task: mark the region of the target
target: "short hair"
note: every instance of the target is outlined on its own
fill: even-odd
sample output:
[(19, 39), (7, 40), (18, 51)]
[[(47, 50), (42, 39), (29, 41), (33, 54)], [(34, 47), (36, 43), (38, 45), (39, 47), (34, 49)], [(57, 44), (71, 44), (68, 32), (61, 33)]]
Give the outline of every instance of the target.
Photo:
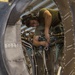
[(37, 20), (37, 16), (31, 15), (33, 14), (30, 14), (22, 16), (21, 22), (23, 23), (21, 24), (24, 24), (28, 27), (30, 27), (30, 20)]

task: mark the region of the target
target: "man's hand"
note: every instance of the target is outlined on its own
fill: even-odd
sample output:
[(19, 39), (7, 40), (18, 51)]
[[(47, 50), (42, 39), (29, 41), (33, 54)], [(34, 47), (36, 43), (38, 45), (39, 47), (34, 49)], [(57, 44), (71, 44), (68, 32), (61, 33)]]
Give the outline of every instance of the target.
[(40, 36), (34, 36), (33, 39), (33, 44), (36, 46), (40, 46), (41, 45), (47, 47), (49, 45), (47, 41), (38, 41), (38, 40)]
[(47, 43), (50, 43), (50, 35), (49, 34), (45, 34), (45, 37), (47, 41)]
[(47, 45), (49, 45), (47, 41), (43, 41), (39, 42), (42, 43), (40, 45), (47, 47), (49, 46)]

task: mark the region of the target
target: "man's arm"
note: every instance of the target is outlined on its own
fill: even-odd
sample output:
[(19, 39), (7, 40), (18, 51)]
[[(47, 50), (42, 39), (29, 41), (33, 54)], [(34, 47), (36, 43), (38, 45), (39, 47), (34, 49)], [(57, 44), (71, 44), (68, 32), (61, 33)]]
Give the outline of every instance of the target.
[(33, 45), (38, 46), (42, 45), (43, 46), (47, 46), (49, 44), (45, 41), (38, 41), (39, 37), (40, 36), (34, 36), (33, 39)]
[(44, 33), (48, 43), (50, 41), (49, 37), (50, 39), (49, 34), (49, 29), (51, 25), (52, 20), (52, 16), (50, 12), (47, 10), (45, 10), (44, 15), (43, 13), (45, 20), (45, 29)]

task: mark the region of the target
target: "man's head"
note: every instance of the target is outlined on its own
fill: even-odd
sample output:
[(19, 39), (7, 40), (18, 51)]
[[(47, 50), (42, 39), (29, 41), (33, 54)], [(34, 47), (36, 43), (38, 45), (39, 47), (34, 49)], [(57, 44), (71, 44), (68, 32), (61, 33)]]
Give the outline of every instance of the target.
[(22, 23), (23, 24), (24, 24), (28, 27), (35, 27), (39, 25), (38, 17), (36, 16), (34, 16), (31, 14), (27, 15), (22, 16), (22, 21), (21, 19)]

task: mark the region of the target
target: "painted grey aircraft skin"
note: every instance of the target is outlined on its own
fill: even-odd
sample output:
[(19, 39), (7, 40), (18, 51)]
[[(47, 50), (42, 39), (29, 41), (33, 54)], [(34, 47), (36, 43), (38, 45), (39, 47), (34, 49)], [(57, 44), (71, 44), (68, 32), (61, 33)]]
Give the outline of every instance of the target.
[[(4, 66), (4, 63), (6, 63), (6, 59), (4, 45), (4, 38), (5, 32), (7, 25), (10, 25), (8, 24), (13, 25), (18, 21), (18, 20), (20, 16), (25, 10), (26, 8), (32, 0), (14, 0), (12, 4), (10, 5), (7, 3), (0, 3), (0, 75), (8, 75), (7, 71), (5, 67), (5, 65), (6, 65), (7, 68), (7, 64), (5, 64)], [(13, 19), (14, 17), (14, 21)]]
[[(67, 1), (63, 0), (59, 1), (61, 0), (53, 0), (55, 1), (57, 5), (60, 10), (59, 10), (61, 14), (65, 30), (65, 36), (64, 34), (65, 38), (65, 43), (66, 41), (65, 45), (66, 44), (64, 48), (64, 54), (65, 52), (64, 58), (66, 59), (63, 59), (64, 63), (63, 64), (62, 71), (61, 75), (70, 75), (68, 74), (72, 75), (75, 75), (75, 62), (74, 64), (75, 60), (75, 40), (74, 42), (75, 37), (74, 34), (75, 36), (75, 25), (74, 27), (75, 21), (74, 23), (75, 19), (75, 12), (74, 14), (75, 10), (75, 0), (65, 0)], [(8, 73), (6, 69), (6, 66), (8, 69), (8, 66), (6, 60), (5, 50), (4, 45), (4, 38), (5, 32), (7, 25), (15, 25), (15, 24), (18, 20), (20, 16), (25, 10), (26, 8), (32, 0), (13, 0), (13, 2), (10, 6), (8, 3), (0, 3), (0, 75), (8, 75)], [(70, 28), (69, 27), (71, 28), (70, 31), (69, 29), (66, 28)], [(66, 12), (65, 10), (66, 8)], [(68, 18), (68, 22), (67, 21)], [(74, 28), (74, 32), (73, 30)], [(67, 30), (69, 30), (68, 32)], [(12, 20), (13, 19), (15, 20)], [(68, 23), (68, 26), (67, 25)], [(72, 50), (69, 50), (70, 49)], [(72, 52), (69, 52), (70, 51)]]

